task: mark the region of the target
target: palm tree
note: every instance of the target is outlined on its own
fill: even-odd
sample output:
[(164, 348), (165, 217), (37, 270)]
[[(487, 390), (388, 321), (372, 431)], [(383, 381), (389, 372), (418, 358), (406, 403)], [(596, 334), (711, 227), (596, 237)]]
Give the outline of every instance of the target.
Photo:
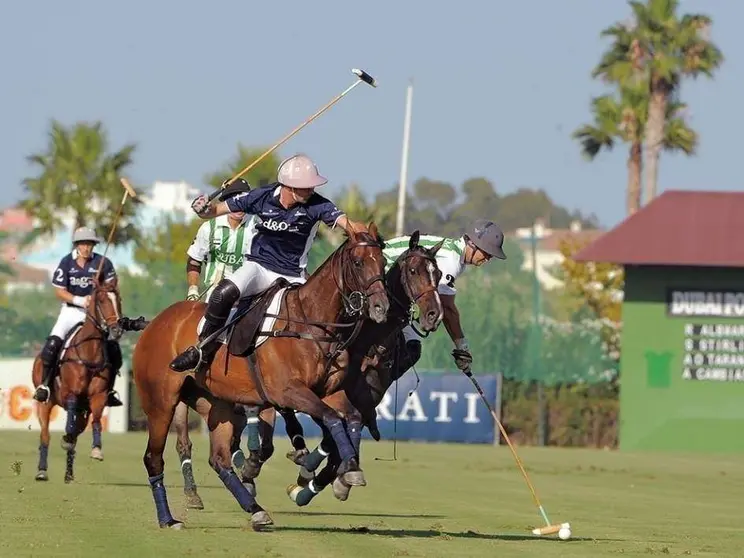
[(581, 143), (583, 156), (591, 161), (603, 150), (612, 150), (617, 139), (630, 144), (627, 162), (628, 173), (626, 195), (626, 214), (631, 215), (639, 209), (641, 204), (642, 141), (643, 137), (643, 92), (636, 88), (623, 88), (619, 99), (612, 95), (605, 95), (592, 99), (592, 110), (594, 123), (582, 126), (573, 133), (572, 137)]
[(682, 78), (704, 75), (710, 78), (723, 62), (723, 53), (707, 36), (712, 21), (709, 16), (701, 14), (678, 15), (679, 0), (648, 0), (644, 2), (629, 1), (634, 17), (633, 25), (616, 24), (602, 31), (601, 36), (612, 38), (612, 43), (593, 72), (593, 76), (622, 86), (637, 83), (645, 84), (648, 89), (649, 105), (645, 139), (645, 181), (646, 203), (653, 199), (657, 192), (658, 164), (660, 152), (664, 147), (665, 117), (668, 113), (667, 105), (680, 88)]
[[(574, 132), (573, 137), (581, 143), (583, 155), (592, 161), (601, 150), (612, 150), (617, 139), (630, 144), (627, 166), (628, 170), (628, 182), (626, 196), (626, 214), (631, 215), (641, 207), (641, 176), (643, 165), (642, 143), (648, 124), (649, 98), (643, 87), (622, 87), (618, 98), (612, 95), (603, 95), (592, 100), (593, 125), (584, 125)], [(697, 148), (698, 134), (689, 127), (684, 117), (687, 106), (673, 96), (666, 106), (665, 125), (661, 146), (668, 151), (681, 151), (691, 156)]]
[[(63, 220), (67, 216), (72, 216), (75, 227), (91, 225), (102, 238), (107, 238), (115, 214), (120, 204), (123, 192), (120, 178), (131, 164), (136, 145), (130, 144), (113, 153), (108, 154), (108, 139), (101, 123), (77, 123), (69, 128), (53, 120), (50, 127), (47, 151), (29, 155), (26, 160), (39, 170), (38, 175), (22, 180), (28, 196), (19, 205), (38, 220), (38, 233), (54, 234), (64, 226)], [(137, 197), (127, 202), (122, 211), (120, 222), (111, 244), (121, 244), (137, 238), (136, 229), (131, 222), (141, 201)]]

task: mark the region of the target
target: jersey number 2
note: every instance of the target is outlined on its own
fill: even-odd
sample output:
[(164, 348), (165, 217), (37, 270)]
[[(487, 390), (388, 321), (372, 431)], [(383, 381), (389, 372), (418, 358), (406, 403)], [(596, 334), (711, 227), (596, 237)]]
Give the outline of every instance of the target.
[(55, 273), (55, 281), (58, 282), (62, 282), (63, 280), (63, 270), (61, 269), (57, 269)]

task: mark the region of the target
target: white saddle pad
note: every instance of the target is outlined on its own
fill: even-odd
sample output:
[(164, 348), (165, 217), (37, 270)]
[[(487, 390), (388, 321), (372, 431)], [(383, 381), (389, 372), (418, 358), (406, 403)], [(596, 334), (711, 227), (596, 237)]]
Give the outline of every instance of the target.
[(69, 333), (60, 352), (58, 357), (58, 361), (62, 360), (71, 343), (78, 331), (82, 328), (84, 324), (82, 322), (75, 325)]
[[(274, 295), (266, 311), (267, 314), (278, 314), (286, 289), (287, 288), (283, 288)], [(276, 321), (276, 317), (272, 316), (265, 316), (258, 331), (272, 331), (274, 325)], [(232, 326), (221, 333), (218, 338), (219, 343), (226, 344), (228, 335), (232, 328)], [(257, 348), (269, 338), (264, 335), (260, 335), (256, 338), (255, 347)], [(206, 319), (202, 317), (199, 322), (197, 328), (197, 333), (201, 334)], [(228, 321), (232, 319), (238, 309), (234, 306), (229, 313)]]

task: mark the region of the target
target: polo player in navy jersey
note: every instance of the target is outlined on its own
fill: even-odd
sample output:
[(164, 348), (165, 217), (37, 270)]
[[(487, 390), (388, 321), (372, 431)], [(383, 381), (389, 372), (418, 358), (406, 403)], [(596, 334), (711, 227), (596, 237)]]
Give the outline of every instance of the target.
[[(338, 225), (347, 230), (350, 224), (345, 214), (332, 202), (315, 192), (316, 188), (327, 183), (327, 179), (319, 174), (318, 168), (307, 155), (297, 154), (283, 161), (278, 168), (278, 182), (236, 195), (215, 205), (208, 205), (207, 196), (203, 195), (194, 200), (191, 207), (203, 219), (209, 219), (232, 212), (242, 212), (255, 216), (250, 233), (252, 238), (245, 256), (246, 261), (231, 277), (222, 279), (211, 294), (205, 314), (205, 324), (199, 338), (200, 342), (224, 325), (235, 302), (244, 296), (255, 295), (267, 289), (277, 278), (282, 277), (293, 283), (304, 283), (307, 276), (306, 270), (309, 252), (321, 221), (332, 228)], [(197, 368), (202, 363), (211, 361), (220, 344), (214, 340), (200, 349), (196, 346), (191, 346), (175, 358), (169, 366), (175, 371), (183, 372)]]
[[(77, 324), (86, 321), (86, 313), (93, 288), (93, 279), (103, 258), (102, 273), (104, 282), (109, 283), (117, 280), (117, 274), (111, 261), (103, 256), (93, 252), (94, 246), (100, 241), (91, 228), (81, 227), (73, 233), (73, 242), (74, 250), (63, 257), (54, 272), (52, 278), (56, 297), (62, 301), (62, 306), (57, 320), (40, 354), (43, 367), (42, 383), (36, 389), (34, 399), (43, 403), (50, 397), (50, 385), (56, 372), (58, 356), (68, 334)], [(107, 349), (109, 358), (113, 367), (111, 375), (112, 379), (108, 397), (107, 405), (111, 407), (123, 405), (112, 388), (122, 362), (121, 349), (116, 341), (107, 340)]]

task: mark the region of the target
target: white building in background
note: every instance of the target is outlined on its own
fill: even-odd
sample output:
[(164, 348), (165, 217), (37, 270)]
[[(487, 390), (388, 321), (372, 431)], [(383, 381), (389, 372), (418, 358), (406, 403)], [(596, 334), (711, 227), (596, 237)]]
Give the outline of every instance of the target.
[[(191, 214), (191, 202), (201, 192), (184, 181), (175, 182), (157, 181), (141, 195), (142, 201), (135, 224), (141, 230), (153, 229), (163, 218), (189, 219)], [(32, 244), (21, 249), (6, 247), (3, 253), (11, 254), (14, 261), (29, 267), (44, 270), (50, 275), (56, 267), (60, 259), (71, 250), (71, 240), (73, 232), (74, 222), (71, 216), (63, 217), (65, 228), (51, 237), (37, 238)], [(130, 243), (124, 246), (110, 247), (107, 254), (118, 270), (126, 268), (135, 273), (141, 272), (134, 260), (134, 244)], [(13, 215), (15, 230), (18, 230), (18, 209), (10, 208), (4, 212)], [(102, 252), (106, 245), (102, 245), (96, 250)], [(34, 228), (31, 221), (28, 228)]]

